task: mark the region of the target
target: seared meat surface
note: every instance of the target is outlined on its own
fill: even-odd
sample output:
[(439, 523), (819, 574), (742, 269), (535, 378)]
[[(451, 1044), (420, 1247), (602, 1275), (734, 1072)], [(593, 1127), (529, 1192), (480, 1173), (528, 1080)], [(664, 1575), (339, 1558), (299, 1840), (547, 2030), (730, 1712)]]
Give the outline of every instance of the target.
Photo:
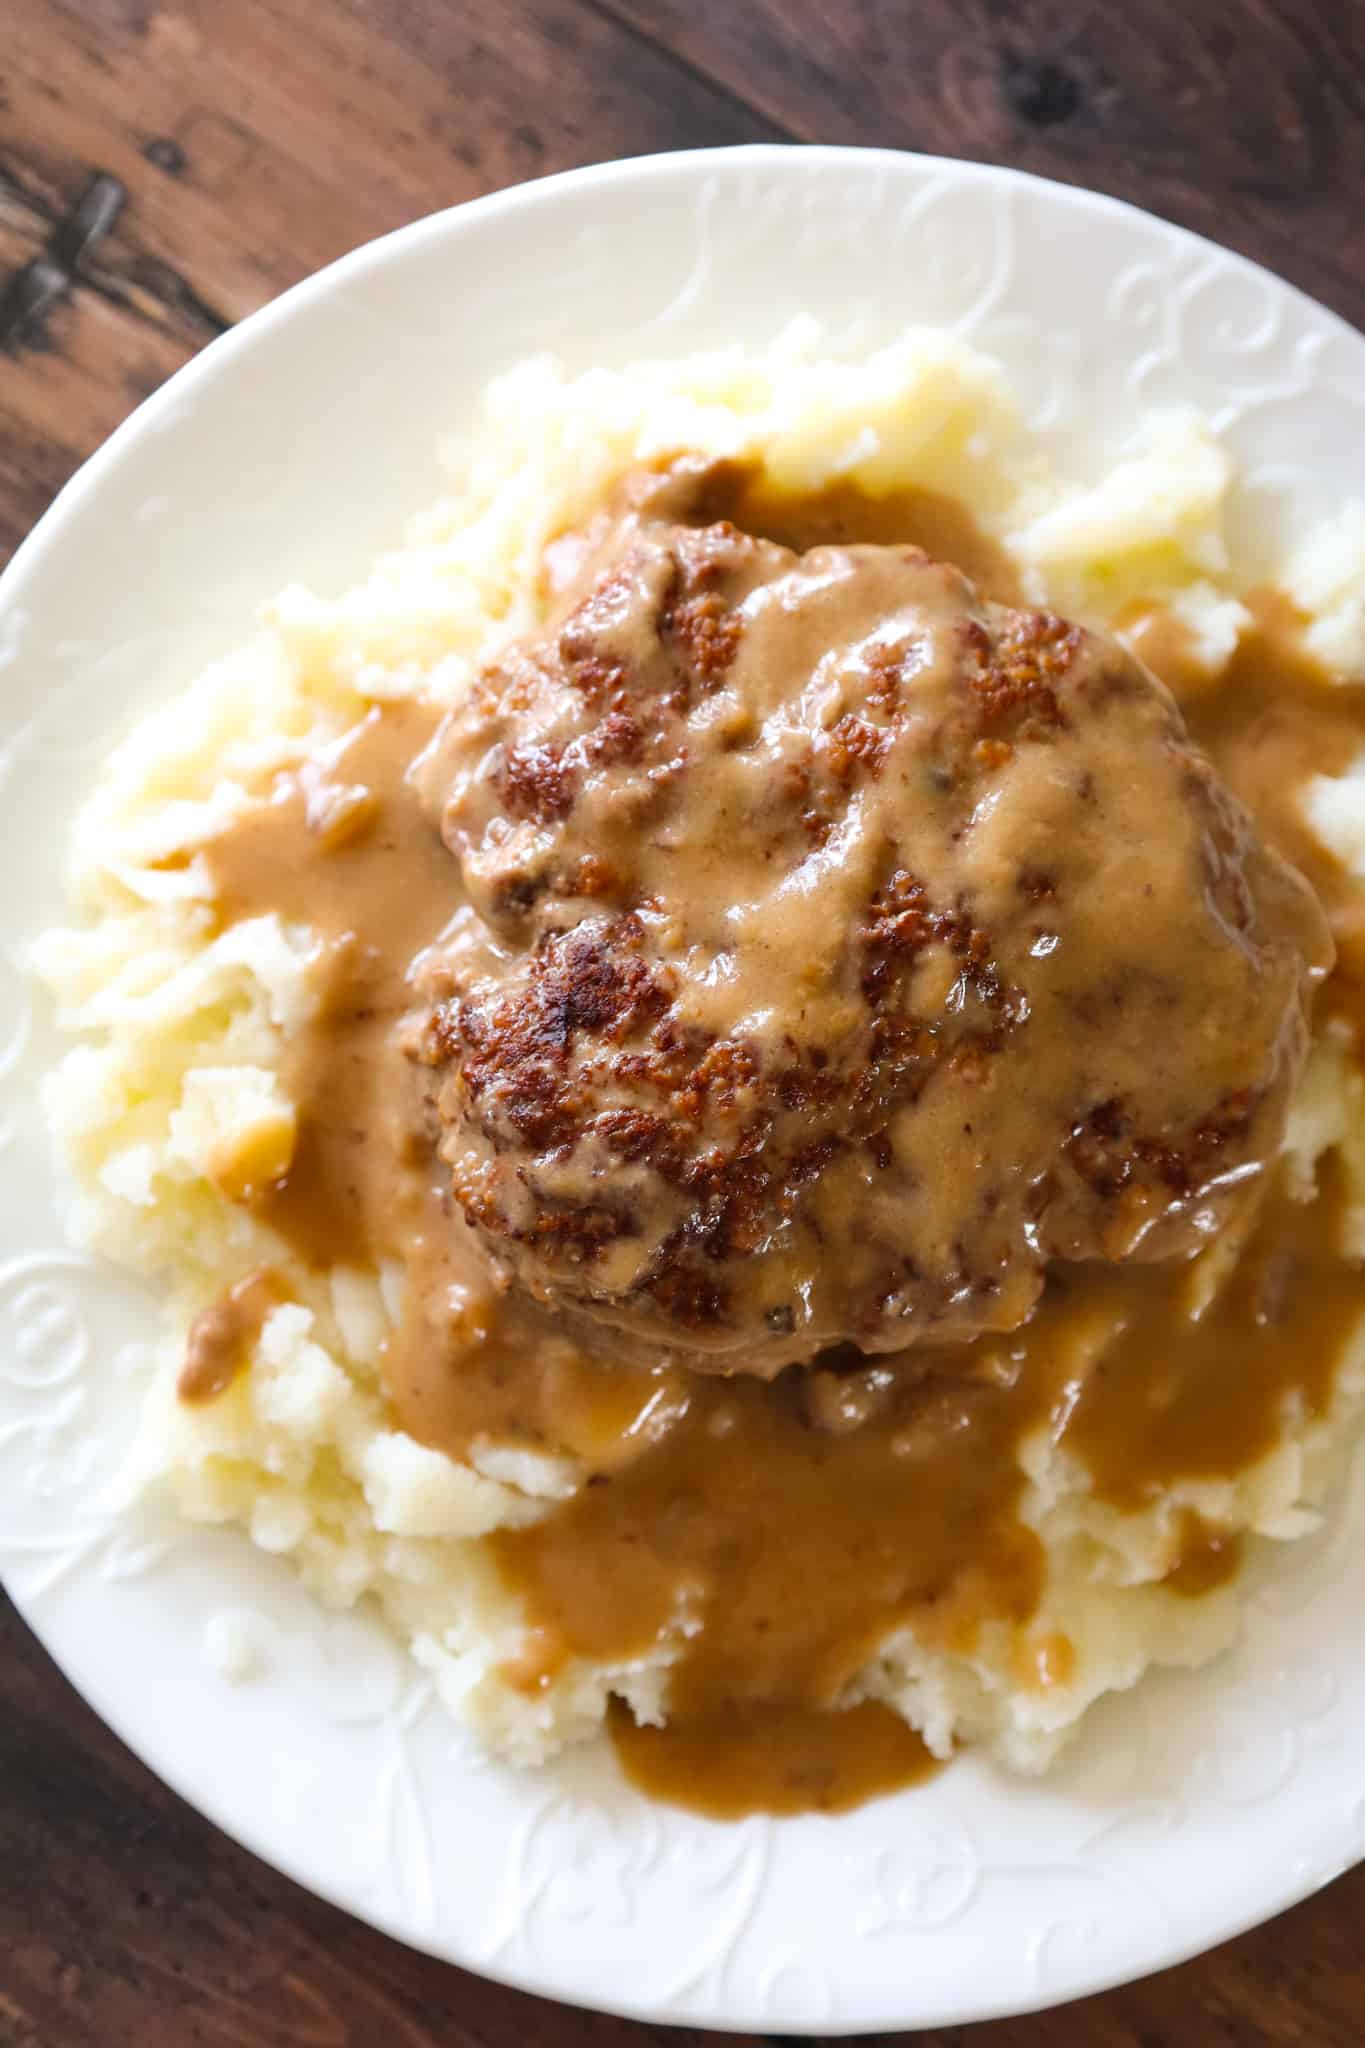
[(589, 548), (551, 625), (501, 656), (446, 721), (422, 767), (423, 793), (463, 874), (469, 906), (425, 968), (418, 1056), (428, 1068), (430, 1111), (455, 1196), (489, 1253), (543, 1304), (594, 1325), (619, 1352), (765, 1376), (839, 1342), (872, 1352), (1016, 1327), (1034, 1307), (1049, 1261), (1173, 1257), (1203, 1244), (1276, 1151), (1305, 1041), (1304, 998), (1332, 956), (1318, 901), (1295, 871), (1257, 843), (1246, 815), (1188, 740), (1174, 700), (1120, 645), (1050, 614), (984, 603), (958, 571), (906, 546), (823, 546), (799, 555), (734, 528), (679, 519), (677, 478), (649, 483)]

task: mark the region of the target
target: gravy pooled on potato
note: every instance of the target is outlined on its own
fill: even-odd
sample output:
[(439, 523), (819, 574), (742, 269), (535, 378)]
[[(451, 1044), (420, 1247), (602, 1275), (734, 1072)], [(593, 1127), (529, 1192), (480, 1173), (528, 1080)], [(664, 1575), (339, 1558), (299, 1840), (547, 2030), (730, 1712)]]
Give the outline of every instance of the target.
[(907, 545), (822, 545), (799, 554), (721, 522), (686, 523), (706, 481), (685, 467), (635, 484), (622, 514), (594, 538), (552, 626), (503, 654), (446, 720), (419, 771), (422, 791), (460, 868), (468, 905), (418, 977), (427, 1010), (414, 1047), (429, 1070), (430, 1115), (457, 1201), (488, 1254), (540, 1303), (602, 1331), (624, 1356), (767, 1376), (841, 1342), (872, 1353), (1018, 1327), (1035, 1307), (1051, 1260), (1151, 1260), (1193, 1251), (1221, 1226), (1277, 1152), (1306, 1041), (1305, 998), (1333, 958), (1319, 901), (1297, 872), (1258, 842), (1247, 814), (1189, 740), (1173, 697), (1116, 642), (1053, 615), (983, 601), (961, 573)]

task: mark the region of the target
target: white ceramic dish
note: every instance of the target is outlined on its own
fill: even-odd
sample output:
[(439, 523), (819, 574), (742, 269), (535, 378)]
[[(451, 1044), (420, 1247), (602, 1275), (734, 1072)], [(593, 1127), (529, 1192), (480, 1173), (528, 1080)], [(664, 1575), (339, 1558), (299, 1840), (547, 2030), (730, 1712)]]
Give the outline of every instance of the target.
[[(141, 706), (172, 691), (247, 629), (254, 604), (289, 576), (337, 588), (439, 485), (434, 446), (491, 371), (540, 346), (583, 365), (767, 335), (811, 309), (848, 338), (878, 342), (911, 318), (949, 324), (999, 353), (1073, 467), (1098, 472), (1140, 406), (1193, 400), (1214, 416), (1240, 461), (1239, 517), (1268, 540), (1336, 506), (1365, 476), (1365, 339), (1267, 274), (1153, 219), (1098, 197), (983, 167), (882, 153), (758, 148), (614, 164), (511, 191), (420, 223), (337, 263), (216, 343), (138, 412), (65, 491), (0, 581), (0, 871), (11, 879), (0, 921), (9, 961), (0, 974), (0, 1558), (9, 1591), (83, 1694), (151, 1767), (220, 1825), (299, 1881), (403, 1939), (494, 1977), (584, 2004), (699, 2026), (843, 2033), (964, 2021), (1048, 2004), (1178, 1960), (1283, 1908), (1365, 1853), (1365, 1486), (1350, 1487), (1325, 1528), (1264, 1577), (1239, 1650), (1199, 1676), (1162, 1676), (1098, 1713), (1062, 1769), (1042, 1783), (1014, 1783), (968, 1759), (927, 1787), (843, 1818), (718, 1826), (643, 1802), (596, 1752), (536, 1776), (485, 1765), (443, 1717), (417, 1671), (367, 1619), (326, 1615), (237, 1534), (118, 1522), (100, 1492), (132, 1421), (124, 1347), (149, 1315), (145, 1296), (68, 1251), (33, 1084), (55, 1047), (12, 962), (24, 939), (60, 914), (64, 832), (103, 751)], [(230, 1683), (213, 1659), (227, 1645), (249, 1648), (250, 1673)]]

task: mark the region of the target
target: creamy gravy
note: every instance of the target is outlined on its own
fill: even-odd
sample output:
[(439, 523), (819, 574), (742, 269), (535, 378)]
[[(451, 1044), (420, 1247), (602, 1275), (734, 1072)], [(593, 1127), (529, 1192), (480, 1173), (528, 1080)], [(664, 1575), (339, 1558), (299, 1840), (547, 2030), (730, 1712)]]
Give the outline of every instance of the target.
[(1095, 1362), (1069, 1392), (1063, 1440), (1085, 1461), (1102, 1496), (1122, 1507), (1140, 1507), (1181, 1476), (1215, 1479), (1231, 1477), (1271, 1448), (1286, 1421), (1316, 1420), (1326, 1412), (1343, 1346), (1365, 1312), (1365, 1278), (1342, 1244), (1346, 1197), (1339, 1163), (1330, 1155), (1323, 1165), (1319, 1198), (1308, 1205), (1279, 1196), (1267, 1200), (1213, 1303), (1200, 1312), (1198, 1271), (1175, 1263), (1153, 1269), (1134, 1290), (1131, 1280), (1109, 1268), (1057, 1267), (1050, 1282), (1061, 1317), (1092, 1318), (1110, 1334)]
[[(1104, 1267), (1059, 1267), (1030, 1323), (1007, 1339), (913, 1353), (843, 1375), (791, 1369), (774, 1383), (692, 1381), (680, 1419), (648, 1453), (584, 1488), (545, 1522), (491, 1538), (505, 1571), (527, 1599), (547, 1671), (570, 1655), (626, 1657), (673, 1638), (681, 1652), (670, 1686), (671, 1711), (680, 1725), (713, 1714), (716, 1700), (832, 1708), (888, 1629), (911, 1623), (923, 1641), (965, 1654), (988, 1619), (1014, 1623), (1040, 1687), (1060, 1682), (1073, 1652), (1033, 1648), (1027, 1629), (1043, 1587), (1046, 1561), (1037, 1539), (1019, 1520), (1018, 1443), (1039, 1428), (1089, 1466), (1098, 1495), (1125, 1509), (1150, 1503), (1178, 1480), (1226, 1478), (1274, 1446), (1288, 1417), (1322, 1413), (1343, 1351), (1365, 1312), (1365, 1280), (1341, 1255), (1341, 1189), (1330, 1175), (1318, 1201), (1302, 1206), (1273, 1191), (1228, 1283), (1204, 1306), (1195, 1267), (1179, 1261), (1118, 1274)], [(1210, 1589), (1235, 1569), (1237, 1542), (1186, 1517), (1171, 1583), (1191, 1596)], [(841, 1385), (864, 1418), (845, 1434), (810, 1425)], [(533, 1663), (519, 1675), (531, 1687), (540, 1675)], [(683, 1639), (679, 1623), (703, 1624)]]
[(284, 1048), (283, 1083), (298, 1112), (293, 1156), (285, 1174), (264, 1186), (245, 1189), (247, 1203), (310, 1264), (363, 1263), (400, 1250), (411, 1235), (411, 1212), (424, 1201), (427, 1183), (414, 1150), (415, 1091), (394, 1030), (409, 1001), (407, 973), (415, 955), (441, 932), (459, 906), (458, 879), (439, 838), (417, 803), (406, 772), (435, 729), (436, 712), (408, 701), (375, 710), (295, 774), (281, 777), (269, 803), (252, 811), (205, 847), (223, 924), (269, 911), (313, 929), (319, 947), (313, 969), (316, 1015)]
[(185, 1357), (177, 1385), (179, 1397), (190, 1405), (212, 1401), (225, 1393), (244, 1366), (270, 1312), (285, 1298), (279, 1284), (267, 1270), (257, 1270), (245, 1276), (195, 1318), (188, 1334)]
[[(699, 480), (686, 469), (642, 487), (545, 627), (503, 651), (438, 733), (420, 779), (477, 912), (431, 957), (431, 1014), (421, 1045), (453, 1191), (483, 1245), (527, 1293), (623, 1356), (768, 1375), (844, 1340), (872, 1353), (1017, 1327), (1032, 1309), (1051, 1259), (1166, 1257), (1193, 1250), (1242, 1198), (1247, 1173), (1277, 1149), (1307, 1033), (1303, 994), (1331, 963), (1330, 935), (1308, 884), (1261, 845), (1186, 737), (1169, 695), (1113, 641), (1047, 616), (984, 604), (959, 573), (907, 546), (834, 543), (799, 554), (721, 522), (699, 529), (682, 515)], [(821, 524), (792, 515), (797, 538)]]
[(621, 1701), (613, 1701), (608, 1725), (617, 1754), (628, 1777), (653, 1797), (723, 1821), (759, 1812), (785, 1816), (809, 1812), (836, 1814), (930, 1777), (943, 1767), (912, 1728), (888, 1706), (870, 1700), (839, 1714), (769, 1703), (756, 1709), (730, 1703), (701, 1718), (673, 1718), (663, 1728), (638, 1724)]
[[(1273, 1444), (1287, 1415), (1322, 1413), (1342, 1348), (1365, 1310), (1365, 1282), (1339, 1250), (1343, 1191), (1333, 1171), (1307, 1209), (1266, 1187), (1231, 1278), (1205, 1304), (1196, 1265), (1055, 1267), (1033, 1318), (1012, 1334), (876, 1360), (837, 1355), (818, 1370), (789, 1369), (769, 1384), (605, 1362), (512, 1298), (490, 1273), (444, 1193), (400, 1041), (412, 963), (459, 911), (455, 872), (406, 775), (432, 726), (426, 711), (379, 709), (208, 848), (224, 922), (273, 910), (317, 930), (317, 1016), (288, 1046), (286, 1084), (299, 1107), (299, 1140), (286, 1173), (243, 1197), (312, 1265), (401, 1257), (409, 1267), (408, 1310), (385, 1367), (395, 1420), (422, 1441), (461, 1457), (482, 1437), (574, 1451), (591, 1479), (541, 1523), (491, 1539), (533, 1627), (510, 1678), (534, 1691), (574, 1653), (622, 1658), (664, 1641), (676, 1648), (668, 1731), (638, 1730), (619, 1712), (612, 1730), (628, 1772), (660, 1796), (713, 1812), (834, 1810), (925, 1774), (923, 1745), (882, 1707), (845, 1708), (849, 1681), (890, 1628), (911, 1621), (926, 1640), (966, 1649), (989, 1618), (1015, 1629), (1020, 1683), (1067, 1684), (1083, 1647), (1033, 1629), (1045, 1564), (1037, 1538), (1018, 1520), (1017, 1445), (1027, 1430), (1044, 1428), (1088, 1465), (1101, 1496), (1130, 1507), (1181, 1478), (1226, 1476)], [(1342, 768), (1365, 741), (1359, 693), (1334, 689), (1295, 648), (1290, 622), (1268, 602), (1224, 684), (1195, 697), (1175, 676), (1196, 733), (1278, 846), (1308, 869), (1345, 937), (1357, 912), (1338, 870), (1305, 839), (1288, 798), (1303, 776)], [(270, 1301), (258, 1274), (195, 1323), (182, 1392), (206, 1400), (227, 1386)], [(1236, 1569), (1238, 1541), (1187, 1517), (1170, 1584), (1195, 1598)], [(752, 512), (782, 536), (888, 537), (829, 504)], [(952, 512), (954, 545), (1006, 591), (1008, 569), (969, 549), (963, 514)], [(1350, 968), (1350, 949), (1323, 999), (1331, 1003)]]
[(920, 546), (934, 560), (952, 563), (973, 582), (982, 596), (1007, 605), (1024, 602), (1017, 567), (1005, 549), (979, 527), (965, 507), (951, 498), (926, 491), (904, 489), (876, 496), (844, 481), (798, 498), (779, 495), (740, 469), (712, 516), (729, 518), (744, 531), (800, 552), (817, 546), (863, 544)]
[(1365, 1029), (1365, 891), (1309, 829), (1299, 807), (1300, 793), (1314, 775), (1342, 775), (1365, 750), (1365, 685), (1346, 683), (1328, 674), (1302, 648), (1301, 619), (1283, 595), (1265, 590), (1250, 600), (1257, 628), (1246, 635), (1214, 688), (1177, 660), (1170, 671), (1161, 664), (1168, 637), (1140, 650), (1178, 697), (1193, 739), (1211, 755), (1225, 780), (1252, 812), (1262, 836), (1308, 877), (1327, 912), (1337, 947), (1337, 970), (1319, 997), (1319, 1010), (1348, 1016), (1359, 1036)]
[(1241, 1566), (1245, 1547), (1241, 1532), (1223, 1530), (1207, 1522), (1190, 1509), (1181, 1518), (1179, 1556), (1163, 1582), (1171, 1591), (1187, 1598), (1199, 1598), (1230, 1580)]

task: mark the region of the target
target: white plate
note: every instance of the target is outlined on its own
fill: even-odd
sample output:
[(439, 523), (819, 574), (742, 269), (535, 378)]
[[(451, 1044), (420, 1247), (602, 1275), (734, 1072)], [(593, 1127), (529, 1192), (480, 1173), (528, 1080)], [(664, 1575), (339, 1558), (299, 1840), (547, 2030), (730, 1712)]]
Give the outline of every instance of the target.
[[(853, 2032), (964, 2021), (1063, 2000), (1177, 1960), (1283, 1908), (1365, 1853), (1365, 1486), (1352, 1486), (1324, 1533), (1284, 1556), (1255, 1599), (1241, 1648), (1202, 1675), (1163, 1675), (1096, 1713), (1080, 1745), (1046, 1782), (1013, 1782), (969, 1759), (927, 1787), (843, 1818), (716, 1825), (643, 1802), (597, 1753), (535, 1776), (484, 1765), (434, 1705), (426, 1681), (366, 1619), (329, 1617), (237, 1534), (123, 1525), (102, 1506), (100, 1488), (131, 1425), (127, 1343), (149, 1318), (147, 1297), (63, 1248), (61, 1204), (33, 1094), (55, 1040), (11, 964), (0, 968), (0, 1558), (11, 1595), (83, 1693), (150, 1766), (225, 1829), (305, 1885), (403, 1939), (489, 1975), (566, 1999), (655, 2019), (748, 2030)], [(994, 169), (883, 153), (757, 148), (609, 165), (514, 190), (420, 223), (346, 259), (220, 340), (143, 407), (61, 496), (0, 583), (0, 872), (10, 879), (0, 929), (10, 949), (60, 915), (63, 836), (103, 751), (139, 706), (168, 693), (245, 632), (255, 602), (292, 576), (336, 588), (440, 486), (434, 450), (489, 372), (541, 346), (582, 365), (766, 336), (809, 309), (855, 340), (877, 342), (911, 319), (949, 324), (1001, 354), (1072, 465), (1098, 472), (1140, 407), (1192, 400), (1211, 413), (1240, 461), (1238, 517), (1271, 537), (1359, 492), (1365, 471), (1365, 340), (1263, 271), (1115, 202)], [(257, 1675), (230, 1684), (203, 1653), (235, 1628), (255, 1645)]]

